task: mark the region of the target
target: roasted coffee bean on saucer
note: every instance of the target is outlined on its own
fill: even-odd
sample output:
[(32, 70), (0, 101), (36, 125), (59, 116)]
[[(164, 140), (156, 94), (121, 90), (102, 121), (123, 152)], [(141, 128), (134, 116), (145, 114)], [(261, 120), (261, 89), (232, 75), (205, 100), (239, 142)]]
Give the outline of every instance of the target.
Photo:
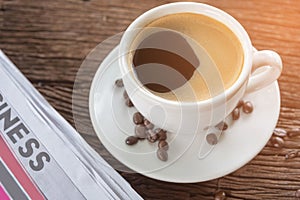
[(133, 145), (137, 143), (138, 142), (138, 138), (134, 136), (130, 136), (128, 137), (127, 137), (125, 141), (127, 145)]
[(158, 139), (158, 134), (157, 134), (152, 130), (148, 130), (147, 139), (150, 143), (155, 143)]
[(133, 122), (136, 124), (143, 124), (144, 120), (144, 118), (140, 112), (136, 112), (135, 114), (134, 112), (133, 118)]
[(148, 119), (144, 119), (144, 125), (149, 129), (153, 129), (154, 127), (154, 126)]
[(243, 112), (247, 114), (254, 112), (253, 111), (253, 106), (251, 102), (249, 101), (248, 101), (244, 103), (243, 106)]
[(167, 151), (166, 151), (163, 149), (159, 148), (157, 151), (157, 157), (162, 161), (167, 161), (168, 159), (168, 155)]
[(207, 135), (206, 138), (207, 143), (211, 145), (216, 145), (218, 143), (218, 139), (216, 135), (217, 134), (211, 133)]
[(242, 100), (240, 100), (237, 105), (236, 108), (240, 108), (244, 105), (244, 101)]
[(123, 87), (124, 86), (123, 81), (122, 79), (118, 79), (115, 81), (115, 85), (118, 87)]
[[(125, 143), (128, 145), (132, 145), (137, 144), (138, 140), (142, 140), (146, 138), (150, 143), (154, 143), (158, 141), (158, 148), (156, 154), (158, 159), (162, 161), (167, 161), (168, 157), (167, 149), (168, 150), (169, 149), (169, 145), (166, 141), (167, 137), (167, 131), (163, 130), (164, 129), (157, 128), (153, 130), (155, 126), (139, 112), (135, 112), (132, 117), (134, 125), (135, 124), (136, 125), (134, 131), (135, 136), (130, 136), (126, 138)], [(134, 106), (129, 97), (126, 91), (124, 89), (123, 96), (125, 100), (125, 104), (129, 107), (133, 107)], [(121, 80), (117, 80), (115, 83), (117, 87), (121, 87)]]
[(139, 125), (136, 125), (135, 130), (135, 136), (139, 138), (139, 139), (143, 139), (147, 138), (147, 130), (145, 126), (141, 124), (137, 124)]
[(240, 117), (240, 112), (239, 108), (235, 108), (232, 112), (232, 119), (234, 120), (238, 120)]
[(125, 100), (125, 104), (129, 107), (133, 107), (134, 106), (128, 95), (129, 94), (125, 91), (127, 90), (124, 90), (123, 95), (123, 96)]
[(221, 122), (215, 126), (217, 128), (222, 131), (224, 131), (228, 129), (228, 124), (225, 122), (223, 121)]
[(125, 101), (125, 104), (129, 107), (133, 107), (134, 106), (132, 102), (128, 97)]
[(128, 94), (127, 94), (126, 90), (124, 90), (123, 95), (123, 97), (125, 100), (129, 98)]
[(166, 152), (169, 148), (169, 147), (168, 143), (164, 140), (160, 140), (158, 143), (158, 148), (160, 149), (164, 149)]
[(157, 134), (158, 134), (159, 140), (166, 140), (167, 138), (167, 131), (166, 131), (162, 129), (158, 128), (153, 131)]

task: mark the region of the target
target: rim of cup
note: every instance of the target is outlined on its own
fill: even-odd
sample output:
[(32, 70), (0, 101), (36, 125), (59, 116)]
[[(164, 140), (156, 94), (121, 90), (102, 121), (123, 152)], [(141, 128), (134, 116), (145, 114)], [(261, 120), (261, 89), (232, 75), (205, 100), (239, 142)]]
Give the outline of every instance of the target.
[(248, 80), (249, 75), (251, 74), (252, 62), (252, 57), (253, 47), (248, 34), (241, 24), (232, 16), (222, 10), (207, 4), (192, 2), (175, 2), (155, 7), (147, 11), (138, 17), (129, 25), (121, 39), (119, 49), (119, 63), (121, 67), (121, 72), (122, 76), (130, 74), (130, 68), (128, 65), (128, 54), (132, 43), (139, 32), (139, 30), (155, 19), (171, 14), (182, 13), (197, 13), (211, 17), (227, 26), (237, 37), (242, 46), (244, 59), (241, 72), (235, 83), (228, 88), (223, 92), (211, 98), (203, 100), (191, 102), (169, 100), (154, 94), (149, 91), (132, 77), (129, 81), (133, 84), (135, 88), (141, 88), (140, 92), (158, 102), (162, 102), (169, 105), (192, 106), (196, 104), (199, 106), (203, 106), (208, 104), (222, 102), (226, 101), (232, 97)]

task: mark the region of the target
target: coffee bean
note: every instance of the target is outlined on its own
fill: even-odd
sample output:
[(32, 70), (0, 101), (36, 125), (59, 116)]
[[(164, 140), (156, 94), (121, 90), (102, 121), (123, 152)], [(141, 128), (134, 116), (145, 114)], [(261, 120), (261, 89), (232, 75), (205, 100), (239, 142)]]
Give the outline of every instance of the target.
[(223, 191), (219, 191), (215, 194), (214, 199), (217, 200), (225, 200), (226, 198), (226, 193)]
[(151, 123), (150, 121), (145, 118), (144, 119), (144, 125), (146, 126)]
[(300, 198), (300, 189), (298, 189), (295, 193), (295, 197), (298, 198)]
[(115, 85), (118, 87), (123, 87), (124, 86), (123, 81), (122, 79), (118, 79), (115, 81)]
[(162, 129), (158, 128), (153, 131), (158, 134), (159, 140), (166, 140), (167, 138), (167, 131), (166, 131)]
[(128, 99), (129, 97), (126, 90), (124, 90), (123, 95), (124, 99)]
[(153, 129), (154, 127), (154, 126), (149, 120), (145, 119), (144, 120), (144, 124), (147, 128), (148, 129)]
[(275, 128), (273, 132), (274, 136), (283, 137), (285, 137), (287, 135), (287, 131), (281, 128)]
[(135, 128), (135, 134), (138, 138), (143, 139), (147, 137), (147, 130), (145, 126), (141, 124), (138, 124)]
[(164, 149), (166, 152), (169, 148), (169, 147), (168, 143), (164, 140), (160, 140), (158, 144), (158, 148), (160, 149)]
[(217, 134), (211, 133), (206, 136), (206, 141), (211, 145), (216, 145), (218, 143), (218, 139), (216, 135)]
[(240, 116), (240, 113), (239, 108), (235, 108), (232, 112), (232, 119), (234, 120), (238, 120)]
[(300, 156), (300, 152), (298, 151), (292, 151), (288, 153), (285, 155), (286, 160), (287, 159), (290, 159)]
[(134, 112), (133, 118), (133, 122), (136, 124), (142, 124), (144, 119), (144, 118), (140, 112), (136, 112), (135, 114)]
[(244, 103), (243, 108), (243, 112), (247, 114), (252, 113), (253, 109), (253, 106), (251, 102), (249, 101), (248, 101)]
[(132, 102), (128, 97), (125, 101), (125, 104), (129, 107), (133, 107), (134, 106)]
[(224, 131), (228, 129), (228, 126), (226, 122), (221, 122), (214, 127), (218, 128), (220, 130)]
[(152, 130), (148, 130), (147, 139), (150, 143), (153, 143), (157, 141), (158, 139), (158, 134), (157, 134)]
[(279, 148), (283, 147), (284, 143), (284, 140), (281, 138), (276, 136), (271, 138), (271, 143), (274, 147)]
[(168, 159), (168, 154), (166, 150), (165, 152), (165, 150), (161, 148), (157, 150), (157, 157), (162, 161), (167, 161)]
[(155, 143), (158, 139), (157, 135), (152, 135), (152, 137), (149, 133), (147, 136), (147, 140), (151, 143)]
[(237, 105), (236, 108), (240, 108), (244, 105), (244, 101), (242, 100), (240, 100)]
[(134, 136), (130, 136), (128, 137), (127, 137), (125, 141), (127, 145), (133, 145), (137, 143), (138, 142), (138, 138)]

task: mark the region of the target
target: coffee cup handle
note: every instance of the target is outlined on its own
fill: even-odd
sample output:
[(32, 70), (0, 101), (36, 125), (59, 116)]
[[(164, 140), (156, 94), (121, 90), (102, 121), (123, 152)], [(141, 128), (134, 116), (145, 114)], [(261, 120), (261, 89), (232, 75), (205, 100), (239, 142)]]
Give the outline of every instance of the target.
[(252, 72), (250, 77), (248, 83), (246, 90), (246, 93), (251, 93), (261, 89), (267, 86), (278, 79), (281, 73), (282, 69), (282, 61), (279, 55), (275, 52), (270, 50), (266, 50), (258, 51), (255, 48), (253, 54), (253, 59)]

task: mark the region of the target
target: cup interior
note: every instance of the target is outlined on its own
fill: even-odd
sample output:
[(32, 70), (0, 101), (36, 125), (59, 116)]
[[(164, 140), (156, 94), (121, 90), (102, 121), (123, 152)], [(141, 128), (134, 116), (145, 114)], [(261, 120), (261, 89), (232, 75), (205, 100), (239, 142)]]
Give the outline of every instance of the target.
[[(152, 9), (146, 12), (137, 18), (127, 29), (122, 37), (119, 49), (121, 69), (122, 75), (130, 74), (131, 65), (128, 61), (128, 52), (131, 51), (130, 49), (134, 40), (142, 29), (148, 24), (153, 21), (164, 16), (172, 14), (183, 13), (192, 13), (204, 15), (212, 18), (220, 22), (229, 28), (235, 35), (239, 41), (242, 47), (244, 57), (241, 72), (235, 83), (225, 90), (225, 98), (227, 99), (234, 95), (248, 80), (249, 75), (251, 71), (252, 63), (252, 50), (253, 48), (249, 37), (247, 33), (240, 23), (231, 16), (225, 12), (217, 8), (210, 6), (206, 4), (199, 3), (185, 2), (178, 2), (160, 6)], [(177, 101), (168, 100), (156, 95), (155, 95), (142, 86), (140, 82), (133, 76), (129, 78), (130, 84), (132, 84), (137, 88), (141, 88), (142, 92), (147, 96), (160, 102), (163, 102), (169, 104), (177, 104)], [(196, 104), (200, 105), (204, 105), (212, 102), (212, 101), (216, 102), (220, 101), (224, 102), (224, 95), (223, 93), (209, 99), (201, 101), (193, 102), (180, 102), (180, 105), (187, 106)]]

